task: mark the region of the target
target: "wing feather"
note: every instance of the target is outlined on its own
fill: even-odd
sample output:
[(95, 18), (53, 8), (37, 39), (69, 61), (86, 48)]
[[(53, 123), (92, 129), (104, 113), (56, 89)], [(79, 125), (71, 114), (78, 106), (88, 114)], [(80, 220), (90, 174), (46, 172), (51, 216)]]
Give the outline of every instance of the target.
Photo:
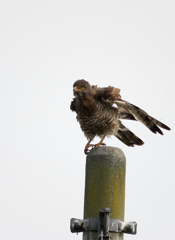
[(133, 115), (135, 119), (141, 122), (154, 133), (161, 133), (159, 134), (163, 135), (163, 133), (160, 129), (159, 127), (164, 128), (162, 129), (170, 130), (170, 128), (161, 122), (147, 114), (147, 113), (138, 107), (126, 101), (119, 99), (120, 100), (115, 100), (114, 103), (116, 103), (118, 107), (123, 109), (128, 112), (132, 115)]
[(111, 104), (110, 101), (112, 101), (116, 100), (121, 99), (120, 90), (120, 89), (112, 87), (113, 86), (109, 86), (104, 88), (98, 88), (97, 86), (93, 86), (94, 91), (95, 89), (95, 94), (94, 96), (95, 100)]

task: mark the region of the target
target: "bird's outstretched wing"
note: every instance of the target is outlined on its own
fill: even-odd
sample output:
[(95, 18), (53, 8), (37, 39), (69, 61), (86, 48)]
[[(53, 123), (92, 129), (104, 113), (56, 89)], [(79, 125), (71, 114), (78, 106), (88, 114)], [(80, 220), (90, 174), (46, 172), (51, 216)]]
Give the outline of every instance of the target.
[(162, 129), (170, 130), (170, 128), (161, 122), (151, 116), (143, 110), (136, 106), (126, 101), (121, 99), (120, 93), (120, 89), (111, 86), (104, 88), (99, 88), (96, 86), (94, 86), (94, 90), (96, 91), (96, 95), (95, 96), (98, 101), (102, 101), (106, 103), (111, 105), (116, 104), (118, 108), (119, 119), (137, 120), (141, 122), (154, 133), (158, 133), (162, 135), (163, 135), (163, 133), (159, 127), (164, 128)]
[[(128, 102), (121, 99), (117, 99), (119, 100), (114, 100), (113, 103), (114, 103), (120, 108), (118, 109), (122, 109), (123, 113), (123, 115), (125, 111), (129, 113), (137, 120), (141, 122), (154, 133), (158, 133), (157, 132), (162, 135), (163, 135), (163, 133), (159, 127), (164, 128), (162, 129), (170, 130), (170, 128), (161, 122), (154, 118), (149, 115), (144, 111), (138, 107)], [(128, 116), (130, 116), (129, 114)], [(130, 119), (132, 119), (131, 117)], [(121, 115), (122, 117), (122, 114)]]

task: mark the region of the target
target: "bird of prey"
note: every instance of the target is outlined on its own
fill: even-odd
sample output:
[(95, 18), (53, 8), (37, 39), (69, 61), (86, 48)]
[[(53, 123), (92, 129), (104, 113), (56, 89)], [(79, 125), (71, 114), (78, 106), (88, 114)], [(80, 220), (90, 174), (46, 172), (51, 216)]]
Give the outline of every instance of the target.
[[(73, 85), (73, 89), (74, 97), (71, 103), (70, 108), (71, 110), (76, 112), (78, 121), (83, 132), (88, 140), (84, 150), (85, 154), (89, 154), (89, 147), (93, 147), (97, 148), (101, 145), (105, 145), (103, 142), (106, 136), (114, 135), (116, 137), (121, 141), (128, 146), (134, 147), (134, 145), (142, 145), (145, 143), (127, 128), (123, 125), (120, 119), (137, 120), (141, 122), (154, 133), (158, 133), (164, 135), (159, 127), (164, 128), (162, 129), (170, 130), (170, 128), (164, 124), (149, 115), (144, 111), (138, 107), (126, 101), (121, 99), (120, 90), (111, 86), (100, 88), (98, 86), (90, 85), (89, 82), (83, 79), (81, 80), (77, 80)], [(96, 135), (101, 138), (100, 142), (96, 144), (91, 144), (91, 142)]]

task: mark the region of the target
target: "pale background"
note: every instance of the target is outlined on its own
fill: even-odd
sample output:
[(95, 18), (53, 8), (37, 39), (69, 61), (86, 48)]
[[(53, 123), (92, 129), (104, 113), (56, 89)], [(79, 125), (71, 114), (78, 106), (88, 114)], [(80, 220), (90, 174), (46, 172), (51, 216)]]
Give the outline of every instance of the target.
[(80, 240), (83, 236), (70, 233), (69, 222), (72, 217), (83, 218), (84, 183), (85, 175), (85, 157), (83, 150), (87, 141), (84, 136), (69, 106), (73, 96), (72, 87), (75, 80), (83, 78), (94, 84), (104, 87), (110, 85), (121, 88), (122, 98), (140, 107), (173, 129), (169, 132), (164, 130), (164, 136), (152, 134), (146, 127), (139, 123), (123, 122), (128, 127), (144, 141), (145, 145), (141, 147), (129, 148), (120, 142), (114, 137), (105, 141), (107, 145), (121, 148), (125, 153), (127, 160), (126, 198), (125, 221), (136, 221), (138, 225), (138, 233), (134, 236), (125, 234), (125, 239), (143, 240), (152, 239), (174, 239), (175, 199), (174, 191), (175, 187), (174, 127), (175, 117), (174, 105), (175, 101), (174, 93), (175, 85), (175, 2), (171, 0), (132, 1), (126, 0), (51, 0), (47, 1), (35, 0), (7, 0), (0, 3), (0, 240), (7, 240)]

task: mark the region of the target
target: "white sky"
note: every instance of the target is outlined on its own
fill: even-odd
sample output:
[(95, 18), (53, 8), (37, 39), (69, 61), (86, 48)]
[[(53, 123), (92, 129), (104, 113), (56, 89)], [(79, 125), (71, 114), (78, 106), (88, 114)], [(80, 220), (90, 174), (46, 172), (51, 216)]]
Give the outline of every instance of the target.
[(63, 239), (80, 240), (83, 236), (70, 233), (69, 222), (72, 217), (83, 218), (84, 183), (85, 175), (85, 156), (83, 152), (86, 140), (69, 106), (73, 96), (72, 87), (75, 80), (83, 78), (102, 87), (110, 85), (121, 88), (122, 98), (140, 107), (172, 128), (170, 132), (164, 131), (165, 135), (154, 135), (139, 123), (123, 122), (146, 143), (143, 147), (128, 148), (114, 137), (106, 140), (107, 145), (121, 148), (125, 153), (127, 160), (126, 195), (125, 221), (136, 221), (138, 225), (138, 232), (136, 236), (125, 235), (125, 240), (172, 239), (174, 234), (175, 203), (174, 185), (175, 179), (174, 142), (175, 134), (173, 127), (175, 120), (174, 104), (175, 54), (175, 2), (171, 0), (134, 1), (122, 0), (73, 0), (51, 0), (47, 1), (35, 0), (26, 1), (18, 0), (8, 0), (0, 2), (0, 187), (1, 191), (0, 204), (0, 240), (52, 240)]

